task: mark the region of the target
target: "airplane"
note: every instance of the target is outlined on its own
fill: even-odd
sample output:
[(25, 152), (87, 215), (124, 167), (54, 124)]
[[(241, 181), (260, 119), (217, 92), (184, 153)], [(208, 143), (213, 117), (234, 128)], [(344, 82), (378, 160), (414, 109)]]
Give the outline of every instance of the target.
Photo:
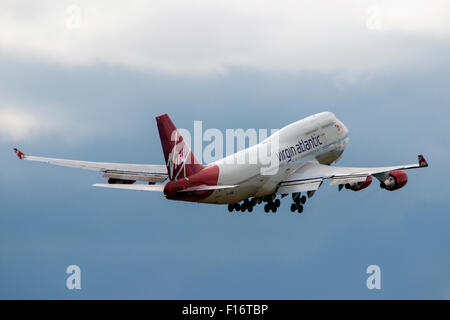
[[(166, 199), (214, 204), (228, 205), (228, 211), (252, 212), (254, 207), (264, 202), (264, 212), (275, 213), (280, 206), (280, 199), (291, 194), (293, 202), (290, 207), (291, 212), (302, 213), (307, 199), (312, 197), (325, 180), (329, 180), (331, 185), (337, 185), (340, 192), (343, 188), (360, 192), (372, 183), (374, 177), (380, 181), (380, 187), (389, 191), (394, 191), (404, 187), (409, 179), (405, 170), (428, 167), (428, 163), (422, 155), (418, 155), (418, 163), (386, 167), (364, 168), (340, 167), (331, 165), (340, 159), (349, 141), (349, 130), (332, 112), (322, 112), (294, 122), (277, 131), (260, 143), (209, 164), (203, 164), (199, 162), (168, 115), (164, 114), (156, 117), (156, 121), (166, 165), (107, 163), (29, 156), (14, 147), (15, 152), (20, 159), (102, 172), (104, 177), (108, 179), (107, 183), (96, 183), (95, 187), (162, 192)], [(260, 152), (264, 147), (264, 152), (269, 151), (269, 158), (277, 160), (270, 173), (264, 172), (264, 166), (259, 160), (252, 163), (238, 160), (248, 157), (252, 152)]]

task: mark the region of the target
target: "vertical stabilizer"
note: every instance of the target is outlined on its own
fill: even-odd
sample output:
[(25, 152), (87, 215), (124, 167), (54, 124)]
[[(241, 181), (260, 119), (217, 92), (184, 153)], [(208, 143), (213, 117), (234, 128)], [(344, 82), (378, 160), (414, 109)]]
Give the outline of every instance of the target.
[(156, 120), (160, 137), (162, 147), (167, 167), (169, 178), (171, 180), (188, 177), (195, 173), (196, 173), (203, 169), (204, 167), (197, 159), (167, 114), (164, 114), (156, 117)]

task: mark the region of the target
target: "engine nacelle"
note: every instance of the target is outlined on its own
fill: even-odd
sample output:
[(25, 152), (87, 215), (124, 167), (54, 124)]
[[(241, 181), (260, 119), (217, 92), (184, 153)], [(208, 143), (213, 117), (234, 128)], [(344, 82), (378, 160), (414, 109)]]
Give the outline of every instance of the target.
[(359, 191), (364, 189), (371, 185), (372, 181), (372, 176), (369, 175), (364, 182), (358, 182), (350, 184), (346, 184), (345, 187), (346, 189), (350, 189), (354, 191)]
[(394, 170), (396, 171), (391, 171), (388, 176), (385, 180), (381, 182), (380, 187), (387, 190), (392, 191), (397, 190), (403, 187), (407, 184), (408, 180), (408, 177), (405, 171), (401, 170)]

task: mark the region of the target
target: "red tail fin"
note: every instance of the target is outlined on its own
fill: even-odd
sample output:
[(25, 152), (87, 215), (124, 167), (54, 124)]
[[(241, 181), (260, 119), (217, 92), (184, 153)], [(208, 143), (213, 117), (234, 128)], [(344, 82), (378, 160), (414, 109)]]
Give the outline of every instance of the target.
[(171, 180), (188, 177), (204, 168), (195, 156), (167, 114), (164, 114), (156, 117), (156, 120), (160, 137), (162, 147), (167, 167), (169, 178)]

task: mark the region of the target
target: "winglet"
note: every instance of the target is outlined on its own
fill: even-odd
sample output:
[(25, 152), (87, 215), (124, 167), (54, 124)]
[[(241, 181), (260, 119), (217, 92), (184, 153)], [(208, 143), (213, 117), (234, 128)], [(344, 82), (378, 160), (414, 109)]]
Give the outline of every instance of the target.
[(14, 148), (14, 151), (18, 157), (18, 158), (22, 160), (23, 159), (26, 157), (24, 153), (18, 149), (16, 148)]
[(419, 155), (418, 158), (420, 168), (421, 167), (428, 167), (428, 164), (423, 155)]

